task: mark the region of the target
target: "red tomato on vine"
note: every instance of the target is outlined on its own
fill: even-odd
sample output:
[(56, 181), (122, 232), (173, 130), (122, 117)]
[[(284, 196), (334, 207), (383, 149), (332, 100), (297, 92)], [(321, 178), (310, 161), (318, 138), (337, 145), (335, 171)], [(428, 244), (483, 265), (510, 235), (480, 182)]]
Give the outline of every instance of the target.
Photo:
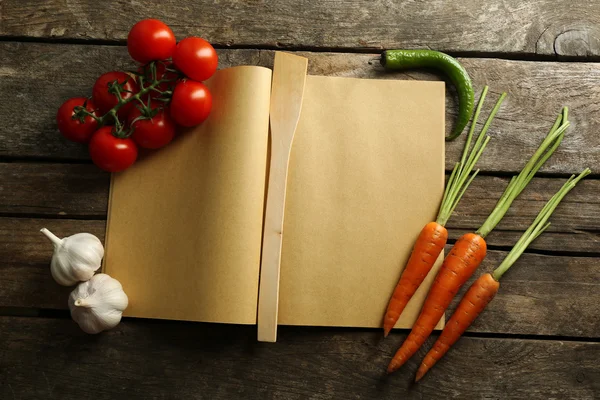
[(209, 116), (212, 106), (212, 96), (209, 90), (203, 83), (190, 80), (184, 80), (176, 85), (174, 90), (170, 106), (170, 112), (171, 116), (176, 123), (182, 126), (187, 127), (195, 126), (203, 122)]
[[(119, 103), (119, 99), (116, 93), (118, 92), (122, 100), (126, 100), (133, 96), (139, 91), (139, 87), (133, 78), (129, 75), (120, 71), (112, 71), (101, 75), (96, 81), (92, 90), (92, 99), (102, 115), (104, 115)], [(133, 102), (129, 102), (121, 107), (117, 112), (117, 116), (121, 119), (125, 118), (133, 106)]]
[(128, 52), (133, 59), (143, 64), (157, 60), (165, 60), (171, 57), (176, 47), (176, 39), (171, 29), (166, 24), (159, 20), (155, 19), (145, 19), (135, 24), (128, 34), (127, 43)]
[[(212, 45), (203, 39), (189, 36), (178, 44), (172, 31), (165, 23), (155, 19), (145, 19), (135, 24), (128, 33), (127, 46), (131, 58), (143, 64), (135, 77), (120, 71), (111, 71), (100, 76), (94, 83), (91, 100), (83, 97), (69, 99), (59, 108), (56, 118), (59, 130), (67, 139), (88, 144), (90, 155), (94, 163), (100, 168), (110, 172), (117, 172), (127, 169), (136, 161), (139, 147), (157, 149), (169, 144), (175, 136), (177, 125), (188, 127), (196, 126), (208, 118), (212, 107), (212, 96), (208, 88), (201, 81), (211, 78), (218, 66), (218, 56)], [(151, 102), (147, 107), (140, 103), (145, 99)]]
[(114, 127), (106, 126), (97, 130), (92, 137), (89, 144), (89, 150), (91, 158), (95, 165), (104, 170), (110, 172), (117, 172), (122, 171), (130, 167), (137, 159), (138, 151), (136, 144), (131, 138), (119, 138), (113, 135)]
[(218, 57), (216, 52), (212, 45), (204, 39), (197, 37), (188, 37), (179, 42), (173, 54), (173, 64), (188, 77), (197, 81), (204, 81), (211, 77), (216, 71), (218, 64)]
[(175, 123), (170, 116), (168, 109), (161, 105), (156, 104), (152, 104), (149, 110), (150, 114), (145, 116), (143, 112), (140, 108), (136, 107), (132, 110), (128, 116), (128, 122), (133, 132), (131, 138), (141, 147), (149, 149), (158, 149), (170, 143), (175, 135), (176, 127)]
[(91, 116), (85, 116), (81, 118), (75, 118), (75, 107), (83, 107), (89, 112), (96, 115), (96, 107), (91, 100), (83, 97), (76, 97), (68, 100), (61, 105), (57, 112), (56, 119), (59, 130), (64, 137), (69, 140), (80, 143), (88, 143), (92, 135), (97, 129), (97, 121)]

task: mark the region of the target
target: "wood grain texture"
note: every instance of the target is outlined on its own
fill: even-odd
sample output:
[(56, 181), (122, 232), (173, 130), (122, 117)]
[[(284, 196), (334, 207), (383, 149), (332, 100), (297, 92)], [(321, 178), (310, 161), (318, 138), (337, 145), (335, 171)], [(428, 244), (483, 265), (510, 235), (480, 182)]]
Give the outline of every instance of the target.
[[(526, 254), (503, 278), (498, 295), (469, 330), (473, 332), (543, 335), (560, 335), (576, 337), (596, 337), (600, 331), (600, 321), (597, 317), (600, 313), (600, 258), (586, 257), (556, 257), (534, 254)], [(0, 218), (0, 276), (0, 305), (5, 307), (66, 309), (66, 299), (71, 288), (63, 288), (56, 284), (50, 276), (49, 264), (53, 249), (50, 243), (38, 230), (45, 226), (60, 237), (80, 232), (89, 232), (104, 240), (105, 221), (34, 219)], [(508, 252), (502, 251), (490, 251), (479, 272), (487, 272), (498, 266)], [(475, 278), (477, 273), (461, 291), (461, 295)], [(454, 309), (461, 297), (457, 297), (450, 309)]]
[(99, 170), (95, 165), (59, 164), (38, 164), (0, 163), (0, 215), (27, 214), (64, 217), (99, 217), (106, 218), (110, 178), (110, 174)]
[(216, 2), (187, 0), (183, 1), (152, 0), (141, 2), (96, 2), (85, 0), (64, 1), (3, 0), (0, 16), (0, 35), (6, 37), (86, 40), (91, 39), (124, 42), (131, 26), (140, 19), (151, 17), (159, 18), (171, 26), (178, 38), (193, 35), (201, 36), (219, 46), (291, 47), (361, 49), (404, 48), (430, 48), (450, 52), (475, 52), (529, 55), (587, 57), (600, 55), (600, 3), (583, 0), (559, 3), (548, 0), (529, 2), (506, 0), (448, 2), (443, 0), (417, 1), (357, 0), (348, 1), (334, 0), (318, 2), (270, 1), (245, 1), (227, 0)]
[[(550, 161), (542, 168), (541, 172), (574, 173), (589, 167), (595, 172), (600, 171), (600, 94), (600, 64), (584, 63), (528, 62), (491, 59), (470, 59), (460, 59), (471, 75), (478, 93), (485, 84), (490, 86), (491, 94), (482, 115), (486, 116), (499, 92), (507, 90), (508, 96), (489, 131), (492, 138), (478, 165), (483, 171), (506, 172), (518, 172), (537, 147), (563, 105), (571, 106), (570, 119), (572, 123), (561, 146)], [(102, 73), (114, 69), (131, 67), (125, 47), (19, 43), (0, 43), (0, 58), (4, 59), (0, 72), (0, 93), (13, 93), (10, 101), (0, 102), (0, 119), (4, 121), (0, 129), (0, 157), (32, 158), (53, 160), (78, 159), (89, 159), (85, 146), (67, 142), (57, 132), (54, 120), (56, 111), (62, 102), (70, 97), (90, 94), (94, 80)], [(384, 72), (380, 66), (368, 64), (375, 55), (363, 54), (321, 53), (302, 52), (297, 54), (309, 57), (309, 74), (384, 79), (440, 79), (437, 75), (421, 71), (397, 72)], [(243, 64), (272, 66), (274, 51), (254, 50), (220, 50), (220, 68)], [(451, 170), (454, 162), (460, 158), (464, 136), (447, 145), (447, 169)], [(457, 110), (453, 91), (449, 90), (447, 96), (447, 132), (451, 130)], [(36, 111), (26, 115), (22, 113), (23, 109)]]
[(62, 46), (58, 49), (55, 45), (43, 44), (35, 44), (33, 49), (28, 43), (0, 43), (0, 92), (9, 97), (10, 101), (0, 101), (0, 118), (7, 123), (0, 130), (0, 156), (69, 159), (89, 159), (86, 146), (67, 141), (58, 132), (55, 120), (57, 110), (64, 101), (71, 97), (91, 95), (91, 89), (95, 80), (103, 73), (116, 69), (123, 70), (133, 67), (125, 48), (115, 48), (96, 46)]
[(276, 342), (279, 302), (280, 270), (287, 183), (291, 150), (302, 107), (307, 73), (308, 59), (279, 51), (275, 56), (270, 104), (270, 157), (267, 190), (265, 201), (262, 250), (261, 255), (257, 318), (258, 341)]
[(429, 339), (424, 347), (404, 368), (387, 377), (384, 368), (405, 334), (393, 334), (383, 341), (380, 332), (355, 331), (344, 329), (282, 328), (277, 345), (256, 343), (255, 328), (223, 325), (127, 320), (111, 331), (95, 336), (85, 335), (71, 320), (55, 319), (2, 317), (0, 321), (0, 347), (3, 351), (0, 360), (0, 396), (5, 399), (146, 399), (188, 398), (225, 399), (385, 399), (474, 398), (497, 399), (594, 399), (600, 390), (600, 343), (525, 340), (463, 337), (419, 385), (412, 384), (418, 363), (433, 342)]
[[(76, 164), (0, 163), (0, 216), (29, 216), (98, 219), (106, 219), (109, 184), (109, 175), (92, 165)], [(530, 248), (536, 250), (599, 254), (600, 246), (600, 197), (600, 180), (584, 179), (559, 205), (550, 220), (552, 225)], [(526, 227), (532, 222), (541, 208), (562, 185), (567, 178), (535, 178), (521, 195), (517, 198), (500, 224), (486, 239), (490, 246), (512, 246)], [(478, 176), (464, 196), (447, 224), (451, 239), (455, 239), (464, 232), (476, 230), (489, 214), (508, 183), (508, 178), (487, 176)]]
[[(600, 258), (571, 257), (549, 256), (525, 253), (502, 278), (499, 292), (469, 329), (470, 332), (502, 333), (516, 333), (537, 335), (567, 336), (596, 338), (600, 329), (600, 306), (598, 302), (600, 298)], [(488, 255), (476, 273), (463, 287), (453, 301), (449, 309), (453, 311), (468, 288), (482, 273), (493, 271), (506, 256), (508, 252), (498, 251), (488, 251)]]
[[(600, 247), (600, 200), (597, 195), (600, 191), (600, 180), (592, 179), (584, 179), (563, 199), (550, 218), (551, 225), (546, 232), (530, 245), (529, 249), (550, 251), (599, 253)], [(545, 204), (562, 186), (568, 178), (534, 178), (523, 192), (517, 198), (499, 224), (486, 239), (490, 246), (513, 246), (522, 233), (533, 221)], [(466, 231), (472, 231), (481, 225), (493, 209), (502, 193), (508, 184), (508, 178), (485, 176), (478, 176), (469, 187), (447, 224), (451, 239), (457, 238)]]

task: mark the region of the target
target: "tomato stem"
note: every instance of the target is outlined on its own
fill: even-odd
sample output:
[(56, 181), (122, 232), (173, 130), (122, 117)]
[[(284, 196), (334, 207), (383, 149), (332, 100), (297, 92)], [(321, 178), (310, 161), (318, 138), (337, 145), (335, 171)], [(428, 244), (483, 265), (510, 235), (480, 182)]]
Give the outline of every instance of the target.
[[(157, 87), (164, 83), (170, 83), (176, 81), (179, 77), (172, 79), (157, 79), (157, 75), (156, 62), (153, 61), (143, 68), (150, 68), (151, 75), (151, 79), (148, 86), (142, 87), (146, 80), (143, 75), (139, 75), (137, 80), (141, 89), (131, 97), (124, 99), (120, 92), (129, 92), (121, 89), (122, 84), (116, 81), (109, 84), (108, 91), (117, 97), (118, 103), (110, 110), (101, 117), (95, 115), (84, 107), (75, 107), (74, 112), (73, 119), (82, 119), (88, 116), (92, 117), (98, 124), (98, 129), (112, 120), (115, 125), (115, 132), (112, 134), (117, 137), (128, 137), (132, 132), (124, 132), (123, 125), (119, 120), (117, 113), (124, 106), (132, 102), (139, 102), (145, 110), (150, 109), (150, 100), (147, 105), (144, 102), (143, 97), (152, 91), (159, 93), (161, 97), (161, 101), (169, 100), (164, 98), (173, 95), (171, 90), (162, 91)], [(151, 114), (146, 112), (145, 115)]]

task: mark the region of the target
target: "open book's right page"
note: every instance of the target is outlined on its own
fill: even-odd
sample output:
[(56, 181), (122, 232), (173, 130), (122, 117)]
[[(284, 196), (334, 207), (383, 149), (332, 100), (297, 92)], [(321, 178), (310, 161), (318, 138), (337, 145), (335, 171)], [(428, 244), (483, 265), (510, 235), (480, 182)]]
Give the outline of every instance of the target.
[[(407, 261), (416, 238), (425, 223), (435, 220), (444, 189), (444, 82), (377, 80), (308, 76), (300, 120), (295, 136), (289, 168), (281, 267), (279, 324), (329, 326), (380, 327), (387, 303)], [(442, 259), (442, 255), (405, 310), (396, 327), (412, 327)]]

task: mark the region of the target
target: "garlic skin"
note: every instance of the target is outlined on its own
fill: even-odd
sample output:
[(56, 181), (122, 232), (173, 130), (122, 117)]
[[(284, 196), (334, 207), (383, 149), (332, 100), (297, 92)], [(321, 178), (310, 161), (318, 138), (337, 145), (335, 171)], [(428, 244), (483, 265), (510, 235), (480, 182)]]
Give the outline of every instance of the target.
[(106, 274), (101, 273), (93, 276), (90, 280), (80, 283), (72, 292), (69, 297), (68, 305), (71, 312), (71, 316), (84, 332), (91, 334), (96, 334), (102, 331), (115, 327), (120, 322), (123, 310), (127, 309), (128, 303), (128, 298), (124, 291), (119, 281)]
[(51, 272), (54, 279), (58, 284), (65, 286), (71, 286), (80, 281), (88, 281), (100, 267), (102, 259), (104, 255), (104, 249), (100, 240), (94, 235), (87, 233), (80, 233), (61, 239), (54, 235), (48, 229), (44, 228), (40, 230), (53, 242), (55, 248), (51, 263)]

